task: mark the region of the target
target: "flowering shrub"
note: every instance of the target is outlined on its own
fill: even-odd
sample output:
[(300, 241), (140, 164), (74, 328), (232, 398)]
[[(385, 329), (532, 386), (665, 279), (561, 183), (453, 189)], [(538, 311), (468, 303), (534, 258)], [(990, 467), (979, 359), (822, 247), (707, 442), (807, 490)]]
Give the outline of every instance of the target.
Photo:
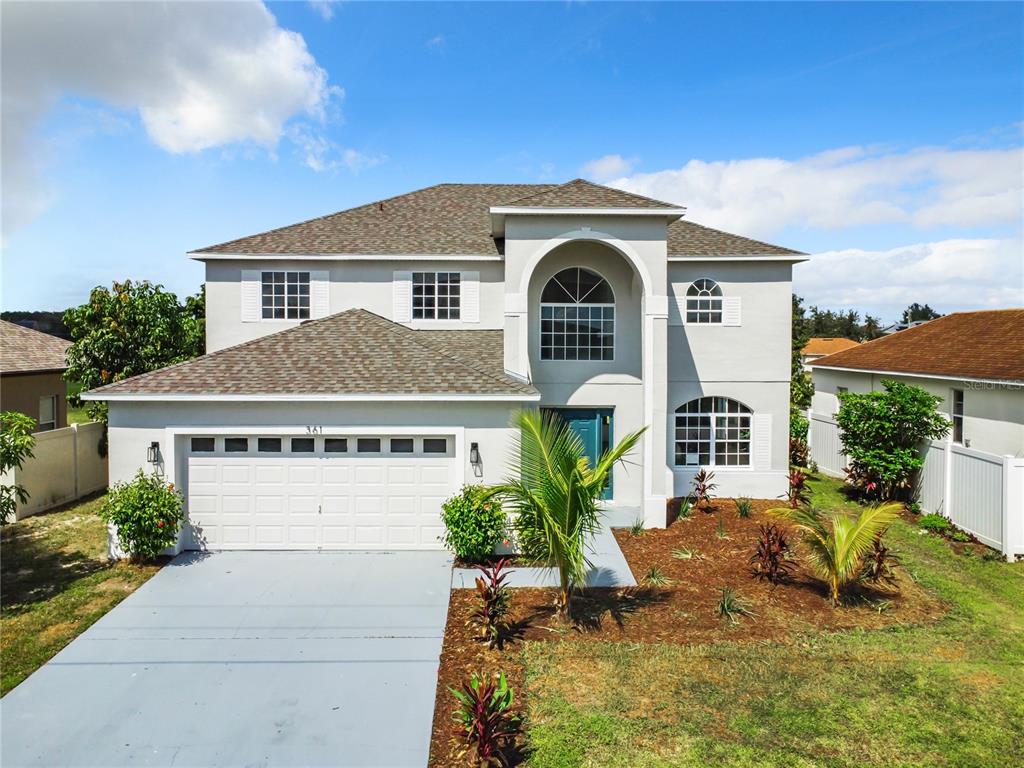
[(140, 470), (132, 481), (115, 485), (111, 490), (100, 511), (101, 518), (115, 526), (121, 548), (135, 560), (147, 560), (155, 558), (159, 553), (176, 542), (179, 529), (184, 517), (182, 498), (173, 485), (166, 483), (156, 475), (147, 475)]
[(492, 555), (497, 544), (503, 540), (507, 531), (507, 521), (500, 502), (488, 493), (484, 487), (477, 485), (465, 485), (460, 492), (442, 504), (442, 518), (446, 531), (442, 538), (443, 544), (460, 558), (469, 562), (482, 562)]

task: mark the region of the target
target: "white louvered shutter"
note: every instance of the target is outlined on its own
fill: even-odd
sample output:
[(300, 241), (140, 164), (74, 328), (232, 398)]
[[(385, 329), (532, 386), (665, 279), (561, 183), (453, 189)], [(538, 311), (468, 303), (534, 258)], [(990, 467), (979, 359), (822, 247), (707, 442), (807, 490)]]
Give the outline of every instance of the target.
[(728, 296), (723, 298), (723, 326), (741, 326), (741, 298), (738, 296)]
[(261, 318), (262, 303), (261, 294), (261, 273), (257, 270), (242, 270), (240, 286), (241, 294), (241, 322), (258, 322)]
[(310, 319), (324, 318), (330, 314), (330, 273), (326, 270), (310, 271)]
[(480, 291), (479, 271), (463, 271), (460, 278), (461, 310), (460, 315), (462, 322), (478, 323), (480, 319), (479, 295)]
[(753, 414), (753, 448), (754, 470), (769, 470), (771, 466), (772, 414)]
[(393, 322), (410, 322), (412, 318), (412, 271), (395, 271), (393, 275)]

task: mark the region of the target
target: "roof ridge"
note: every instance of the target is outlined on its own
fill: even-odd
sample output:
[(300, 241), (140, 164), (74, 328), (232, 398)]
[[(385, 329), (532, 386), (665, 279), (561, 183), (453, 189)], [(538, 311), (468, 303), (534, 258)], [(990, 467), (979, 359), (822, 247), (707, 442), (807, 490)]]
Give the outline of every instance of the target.
[(670, 208), (685, 208), (685, 207), (667, 202), (629, 191), (597, 183), (578, 177), (569, 181), (559, 184), (554, 184), (548, 189), (539, 191), (530, 195), (524, 196), (507, 202), (503, 205), (513, 205), (523, 203), (533, 198), (546, 194), (555, 190), (565, 188), (571, 185), (585, 184), (589, 186), (606, 190), (610, 190), (653, 203)]

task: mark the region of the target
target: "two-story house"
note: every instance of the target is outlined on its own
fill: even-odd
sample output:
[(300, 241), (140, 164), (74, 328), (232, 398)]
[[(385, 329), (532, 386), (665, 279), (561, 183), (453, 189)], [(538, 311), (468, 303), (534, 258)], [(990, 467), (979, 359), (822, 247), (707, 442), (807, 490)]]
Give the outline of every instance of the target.
[(185, 493), (190, 524), (182, 534), (183, 548), (438, 548), (440, 503), (466, 482), (497, 482), (509, 472), (513, 411), (526, 407), (555, 408), (582, 436), (593, 456), (627, 432), (647, 426), (641, 448), (615, 469), (606, 504), (613, 515), (663, 527), (667, 499), (687, 492), (694, 473), (703, 466), (715, 471), (720, 495), (775, 497), (786, 492), (792, 268), (802, 253), (687, 222), (678, 206), (578, 180), (560, 185), (444, 184), (192, 252), (206, 267), (207, 355), (96, 390), (86, 397), (109, 402), (111, 482), (127, 480), (141, 467), (160, 470)]

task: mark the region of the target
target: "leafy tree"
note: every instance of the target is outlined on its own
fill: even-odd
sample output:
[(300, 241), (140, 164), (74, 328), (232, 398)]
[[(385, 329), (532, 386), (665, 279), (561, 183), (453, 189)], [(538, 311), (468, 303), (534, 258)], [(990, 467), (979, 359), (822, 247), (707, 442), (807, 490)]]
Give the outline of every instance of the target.
[[(189, 297), (183, 306), (174, 294), (146, 281), (114, 282), (111, 289), (96, 286), (85, 304), (68, 310), (63, 315), (74, 342), (67, 352), (68, 368), (64, 377), (87, 390), (190, 359), (204, 352), (205, 293)], [(105, 422), (107, 415), (106, 404), (89, 401), (86, 406), (90, 417)], [(69, 399), (75, 407), (82, 403), (76, 394)]]
[[(36, 425), (35, 420), (19, 412), (5, 411), (0, 414), (0, 475), (6, 475), (11, 469), (21, 469), (25, 460), (32, 457), (35, 439), (32, 433)], [(24, 487), (16, 483), (0, 485), (0, 525), (5, 524), (14, 516), (18, 503), (25, 504), (29, 497)]]
[(492, 489), (492, 493), (503, 498), (516, 512), (515, 525), (518, 541), (525, 556), (559, 571), (559, 608), (564, 619), (569, 617), (572, 588), (585, 580), (587, 565), (585, 549), (587, 539), (599, 528), (598, 503), (614, 465), (636, 446), (644, 430), (628, 434), (591, 465), (579, 435), (555, 413), (527, 410), (518, 413), (512, 423), (518, 429), (513, 453), (519, 466), (517, 476)]
[(922, 447), (925, 440), (941, 438), (948, 433), (950, 426), (948, 419), (936, 410), (941, 398), (933, 395), (921, 388), (891, 380), (882, 380), (884, 390), (862, 394), (844, 393), (839, 394), (840, 408), (836, 418), (844, 451), (849, 459), (848, 473), (851, 481), (870, 495), (890, 500), (910, 488), (916, 472), (924, 465)]
[(908, 323), (920, 321), (925, 321), (939, 318), (941, 315), (934, 310), (927, 304), (922, 305), (916, 302), (908, 306), (903, 312), (901, 319), (903, 323)]

